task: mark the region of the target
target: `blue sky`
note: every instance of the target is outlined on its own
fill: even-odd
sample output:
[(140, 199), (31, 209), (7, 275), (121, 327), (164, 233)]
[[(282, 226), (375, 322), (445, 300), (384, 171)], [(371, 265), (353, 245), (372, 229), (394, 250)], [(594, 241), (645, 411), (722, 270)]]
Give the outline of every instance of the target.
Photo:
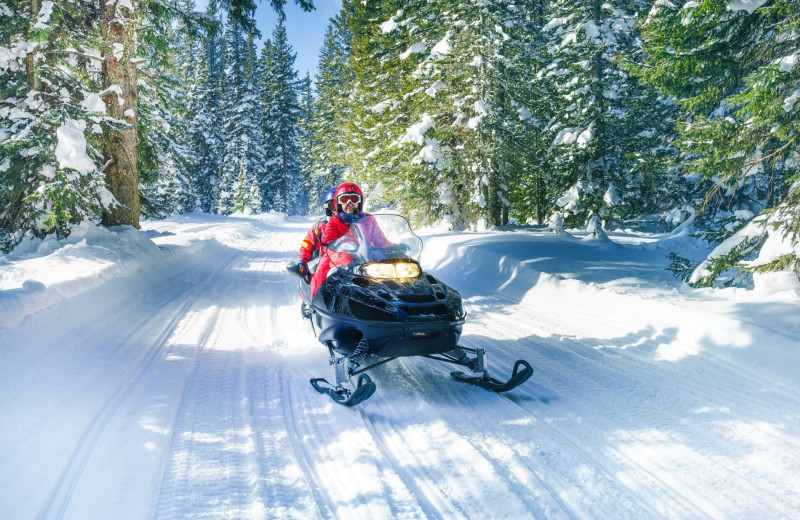
[[(287, 0), (284, 9), (286, 16), (286, 26), (289, 43), (297, 54), (295, 67), (299, 72), (299, 77), (303, 78), (308, 71), (313, 81), (317, 69), (319, 52), (323, 42), (325, 32), (330, 19), (339, 13), (342, 5), (341, 0), (314, 0), (315, 8), (312, 12), (306, 12), (299, 8), (294, 0)], [(257, 0), (257, 8), (255, 16), (257, 26), (262, 34), (262, 40), (257, 41), (257, 49), (259, 56), (263, 46), (263, 39), (271, 38), (274, 28), (277, 23), (278, 17), (268, 0)], [(207, 4), (207, 0), (195, 0), (195, 11), (205, 11)]]
[[(334, 17), (341, 9), (341, 0), (314, 0), (315, 10), (311, 12), (305, 12), (297, 6), (293, 0), (287, 0), (285, 8), (286, 16), (285, 22), (289, 43), (297, 54), (295, 67), (299, 72), (299, 77), (303, 78), (308, 70), (313, 81), (317, 68), (319, 52), (323, 42), (325, 32), (330, 18)], [(264, 39), (270, 38), (278, 19), (277, 15), (267, 1), (259, 0), (256, 15), (257, 26), (261, 32)], [(258, 49), (259, 55), (264, 42), (259, 41)]]

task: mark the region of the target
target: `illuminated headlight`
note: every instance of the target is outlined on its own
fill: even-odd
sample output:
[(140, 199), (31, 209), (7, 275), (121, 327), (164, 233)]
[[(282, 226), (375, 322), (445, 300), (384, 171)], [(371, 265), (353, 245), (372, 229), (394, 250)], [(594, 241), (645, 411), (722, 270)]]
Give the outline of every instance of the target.
[(364, 266), (364, 274), (372, 278), (385, 279), (407, 279), (416, 278), (420, 275), (420, 270), (417, 264), (410, 262), (400, 262), (396, 263), (374, 263)]

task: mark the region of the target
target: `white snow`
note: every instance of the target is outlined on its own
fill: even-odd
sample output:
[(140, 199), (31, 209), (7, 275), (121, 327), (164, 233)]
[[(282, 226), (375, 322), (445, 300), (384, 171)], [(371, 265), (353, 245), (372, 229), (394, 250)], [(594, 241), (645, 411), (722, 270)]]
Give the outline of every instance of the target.
[(447, 31), (446, 35), (438, 42), (434, 46), (431, 51), (430, 55), (434, 58), (441, 55), (446, 55), (450, 53), (451, 47), (449, 41), (453, 31)]
[(548, 224), (548, 228), (552, 231), (556, 233), (565, 233), (564, 223), (560, 212), (555, 211), (550, 217)]
[(426, 45), (426, 41), (418, 41), (410, 46), (407, 50), (403, 52), (400, 56), (401, 59), (406, 59), (413, 53), (421, 53), (425, 51)]
[(296, 280), (284, 272), (312, 221), (275, 214), (231, 217), (188, 214), (142, 222), (142, 232), (126, 227), (108, 229), (82, 224), (67, 240), (28, 240), (0, 262), (0, 518), (475, 518), (793, 518), (800, 509), (800, 295), (795, 279), (772, 277), (772, 290), (689, 289), (665, 270), (669, 250), (700, 259), (709, 252), (688, 236), (613, 230), (601, 241), (578, 229), (555, 234), (545, 227), (523, 227), (477, 233), (424, 232), (423, 267), (461, 292), (468, 314), (460, 345), (485, 349), (494, 376), (507, 378), (516, 359), (527, 359), (536, 370), (532, 379), (511, 392), (499, 395), (450, 380), (448, 365), (421, 358), (400, 359), (371, 370), (377, 393), (353, 410), (335, 404), (308, 385), (311, 377), (333, 378), (326, 351), (300, 316)]
[(431, 128), (435, 126), (435, 122), (431, 116), (427, 114), (423, 114), (420, 122), (409, 127), (406, 131), (406, 133), (401, 140), (401, 142), (413, 142), (421, 145), (425, 142), (424, 134)]
[(727, 6), (727, 10), (737, 11), (742, 10), (747, 11), (750, 15), (757, 9), (767, 3), (770, 0), (732, 0)]
[(800, 97), (800, 89), (797, 89), (792, 92), (792, 94), (784, 100), (783, 106), (783, 110), (788, 113), (793, 109), (796, 103)]
[(424, 161), (430, 163), (436, 163), (441, 160), (443, 155), (439, 140), (434, 138), (426, 138), (424, 145), (417, 156)]
[(106, 113), (106, 106), (99, 93), (91, 92), (83, 92), (84, 98), (81, 104), (82, 107), (89, 112), (104, 114)]
[(49, 28), (48, 24), (51, 14), (52, 16), (53, 5), (54, 5), (53, 1), (46, 0), (42, 2), (41, 7), (39, 11), (36, 24), (35, 23), (34, 28), (39, 29), (45, 29)]
[(398, 26), (395, 15), (388, 20), (380, 25), (383, 34), (389, 33), (396, 29)]
[(430, 97), (436, 97), (437, 92), (447, 86), (442, 80), (438, 80), (425, 90), (425, 93)]
[(793, 69), (797, 63), (800, 56), (800, 52), (797, 52), (790, 55), (785, 56), (775, 61), (779, 65), (779, 69), (781, 72), (790, 73)]
[(619, 205), (623, 200), (620, 198), (614, 185), (609, 185), (607, 190), (602, 199), (610, 206), (614, 206)]
[(117, 61), (121, 60), (124, 54), (125, 48), (123, 44), (119, 42), (114, 42), (111, 46), (112, 50), (112, 54)]
[(90, 157), (86, 154), (86, 140), (84, 134), (86, 126), (86, 122), (82, 120), (67, 119), (56, 131), (58, 141), (55, 152), (56, 159), (59, 163), (60, 168), (70, 168), (75, 170), (82, 174), (87, 174), (95, 170), (96, 166)]
[(0, 46), (0, 71), (15, 71), (20, 69), (27, 55), (33, 53), (38, 46), (38, 42), (24, 41), (16, 42), (9, 47)]
[(568, 128), (561, 129), (555, 138), (553, 143), (554, 145), (563, 144), (571, 144), (575, 142), (578, 136), (576, 129), (570, 127)]
[(382, 113), (385, 109), (391, 105), (391, 101), (389, 100), (385, 100), (374, 105), (370, 108), (371, 112), (379, 114)]
[(122, 8), (126, 9), (132, 13), (134, 12), (134, 8), (132, 2), (132, 0), (116, 0), (116, 5), (118, 10)]
[(594, 139), (594, 127), (595, 127), (594, 123), (591, 123), (588, 128), (587, 128), (582, 132), (578, 135), (576, 141), (579, 146), (584, 147)]
[(577, 183), (570, 187), (556, 202), (557, 206), (561, 207), (566, 211), (570, 211), (578, 206), (580, 202), (581, 188), (581, 184)]
[(125, 100), (123, 97), (123, 93), (122, 89), (119, 85), (113, 84), (108, 87), (102, 91), (97, 94), (101, 97), (109, 93), (114, 93), (117, 95), (117, 99), (119, 106), (124, 106)]
[(472, 107), (476, 115), (468, 119), (467, 127), (471, 129), (476, 129), (480, 125), (483, 120), (485, 116), (489, 114), (486, 104), (485, 100), (480, 99), (474, 102)]

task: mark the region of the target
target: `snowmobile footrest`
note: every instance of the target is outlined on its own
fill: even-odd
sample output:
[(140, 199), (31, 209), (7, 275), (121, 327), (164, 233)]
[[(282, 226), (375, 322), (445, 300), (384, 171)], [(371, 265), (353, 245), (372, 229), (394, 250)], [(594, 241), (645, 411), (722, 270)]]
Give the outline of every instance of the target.
[(504, 382), (486, 375), (480, 376), (472, 376), (459, 371), (451, 372), (451, 377), (457, 381), (463, 382), (475, 385), (497, 393), (506, 392), (518, 386), (531, 377), (534, 371), (528, 362), (523, 360), (518, 360), (514, 366), (511, 378), (508, 381)]
[(335, 387), (326, 380), (322, 378), (311, 379), (310, 384), (320, 393), (327, 394), (331, 399), (340, 404), (350, 407), (357, 405), (372, 396), (376, 389), (376, 386), (366, 374), (361, 374), (358, 379), (358, 383), (356, 389), (352, 392), (347, 389), (339, 387)]

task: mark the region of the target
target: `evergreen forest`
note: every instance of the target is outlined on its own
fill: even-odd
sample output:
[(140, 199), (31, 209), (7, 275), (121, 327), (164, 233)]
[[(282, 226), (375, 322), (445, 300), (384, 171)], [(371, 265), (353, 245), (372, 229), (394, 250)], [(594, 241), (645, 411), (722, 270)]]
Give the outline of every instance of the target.
[[(213, 0), (199, 13), (191, 0), (0, 0), (0, 251), (9, 252), (25, 238), (65, 237), (78, 222), (139, 227), (139, 220), (184, 212), (321, 214), (324, 191), (346, 179), (362, 184), (371, 210), (393, 209), (409, 217), (414, 225), (446, 224), (453, 230), (483, 230), (514, 223), (597, 230), (640, 224), (666, 231), (687, 231), (716, 246), (706, 259), (687, 259), (674, 251), (672, 271), (696, 287), (746, 283), (752, 272), (800, 270), (800, 2), (791, 0), (342, 0), (342, 11), (328, 23), (315, 77), (299, 77), (282, 16), (270, 35), (260, 35), (254, 23), (254, 0)], [(262, 5), (282, 13), (286, 0), (269, 0)], [(314, 10), (314, 0), (290, 0), (306, 10)]]

